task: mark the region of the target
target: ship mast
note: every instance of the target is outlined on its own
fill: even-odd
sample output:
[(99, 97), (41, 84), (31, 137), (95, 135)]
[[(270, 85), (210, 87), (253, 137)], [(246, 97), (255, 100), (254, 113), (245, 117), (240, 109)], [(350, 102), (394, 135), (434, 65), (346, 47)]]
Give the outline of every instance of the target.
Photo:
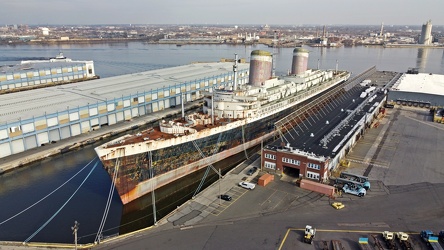
[(237, 68), (238, 56), (239, 55), (235, 54), (235, 61), (233, 67), (234, 78), (233, 79), (234, 83), (233, 86), (233, 90), (237, 90)]
[(182, 118), (186, 117), (185, 116), (184, 107), (184, 93), (182, 93), (181, 98), (181, 104)]
[(212, 89), (211, 104), (211, 122), (213, 126), (214, 124), (214, 115), (215, 117), (214, 110), (214, 88)]

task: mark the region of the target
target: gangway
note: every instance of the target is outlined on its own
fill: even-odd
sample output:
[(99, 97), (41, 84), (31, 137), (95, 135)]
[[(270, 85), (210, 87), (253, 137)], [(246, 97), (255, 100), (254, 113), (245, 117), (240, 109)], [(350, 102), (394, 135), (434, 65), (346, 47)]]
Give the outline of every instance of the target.
[(351, 184), (349, 185), (357, 187), (361, 187), (365, 188), (364, 183), (363, 183), (356, 181), (344, 178), (337, 177), (339, 178), (332, 178), (333, 181), (334, 179), (335, 184)]
[(368, 177), (360, 175), (347, 172), (343, 172), (340, 174), (340, 178), (347, 179), (353, 181), (360, 182), (358, 183), (363, 183), (363, 187), (367, 190), (371, 189), (370, 188), (370, 183), (368, 179)]

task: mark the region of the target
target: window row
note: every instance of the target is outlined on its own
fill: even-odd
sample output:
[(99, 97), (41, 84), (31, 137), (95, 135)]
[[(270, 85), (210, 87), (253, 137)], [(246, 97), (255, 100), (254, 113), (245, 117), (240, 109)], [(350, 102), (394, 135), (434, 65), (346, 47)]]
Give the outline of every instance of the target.
[(300, 166), (300, 161), (298, 160), (296, 160), (288, 158), (282, 157), (282, 162), (291, 164), (295, 165)]
[(270, 159), (276, 160), (276, 155), (272, 154), (267, 154), (266, 152), (265, 157), (265, 158)]
[(307, 173), (306, 177), (312, 179), (319, 180), (320, 176), (319, 174), (307, 171)]
[(275, 170), (276, 168), (276, 164), (274, 163), (269, 162), (265, 161), (264, 163), (264, 167), (270, 169)]
[(320, 165), (312, 163), (307, 163), (307, 167), (310, 168), (318, 170), (320, 170)]

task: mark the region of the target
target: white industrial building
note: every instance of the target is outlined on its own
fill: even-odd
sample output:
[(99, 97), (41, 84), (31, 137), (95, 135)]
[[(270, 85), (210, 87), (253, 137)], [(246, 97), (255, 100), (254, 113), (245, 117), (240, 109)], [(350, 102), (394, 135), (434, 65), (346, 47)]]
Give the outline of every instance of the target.
[(388, 101), (394, 102), (399, 105), (416, 106), (421, 107), (440, 106), (444, 106), (444, 75), (421, 73), (416, 74), (403, 74), (398, 80), (390, 89), (388, 95)]
[(96, 78), (93, 61), (74, 61), (60, 54), (59, 56), (45, 60), (22, 61), (21, 64), (10, 66), (8, 65), (0, 66), (0, 92), (10, 92), (26, 88), (40, 87), (49, 85), (67, 83), (92, 79)]
[[(130, 120), (135, 117), (145, 115), (181, 104), (183, 95), (185, 103), (201, 97), (200, 91), (208, 91), (212, 88), (232, 84), (233, 76), (233, 62), (221, 62), (219, 63), (205, 63), (193, 64), (95, 80), (79, 82), (63, 85), (18, 92), (1, 95), (0, 102), (0, 158), (21, 152), (47, 144), (121, 122)], [(248, 81), (249, 64), (241, 62), (238, 66), (238, 82), (242, 84)], [(18, 80), (22, 79), (21, 75), (17, 76)], [(40, 75), (39, 71), (34, 71)]]

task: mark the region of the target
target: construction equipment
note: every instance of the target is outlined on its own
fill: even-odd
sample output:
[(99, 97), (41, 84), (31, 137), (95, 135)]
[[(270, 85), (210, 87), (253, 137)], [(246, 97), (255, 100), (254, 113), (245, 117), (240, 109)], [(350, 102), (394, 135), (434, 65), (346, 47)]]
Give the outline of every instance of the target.
[(394, 234), (393, 232), (385, 231), (382, 234), (383, 237), (387, 247), (390, 250), (397, 250), (398, 248), (394, 240)]
[(340, 165), (343, 167), (349, 167), (350, 165), (350, 161), (344, 158), (340, 160)]
[(396, 237), (399, 241), (403, 250), (412, 250), (413, 248), (409, 240), (409, 235), (403, 232), (397, 232), (396, 235)]
[(305, 232), (304, 239), (303, 239), (305, 243), (312, 244), (316, 233), (316, 229), (309, 225), (306, 225), (305, 230)]
[(428, 246), (432, 247), (432, 249), (437, 250), (443, 250), (443, 249), (439, 243), (438, 240), (438, 236), (435, 236), (431, 230), (422, 230), (420, 234), (421, 238), (426, 242)]

